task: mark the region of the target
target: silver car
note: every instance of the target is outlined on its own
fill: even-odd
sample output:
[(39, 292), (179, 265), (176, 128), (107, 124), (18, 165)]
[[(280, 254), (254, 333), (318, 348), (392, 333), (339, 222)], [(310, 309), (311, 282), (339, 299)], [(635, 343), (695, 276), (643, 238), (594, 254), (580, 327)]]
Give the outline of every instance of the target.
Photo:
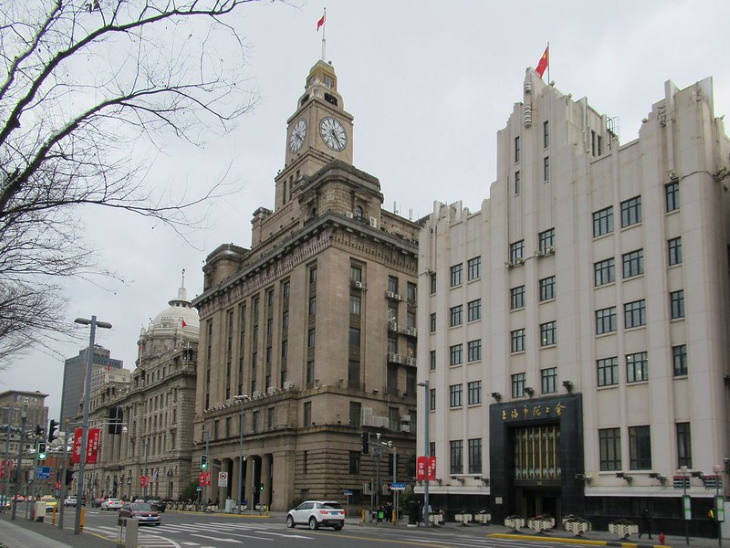
[(287, 527), (292, 528), (298, 525), (307, 525), (310, 529), (315, 530), (321, 527), (332, 527), (336, 530), (341, 530), (345, 522), (345, 512), (340, 503), (333, 501), (305, 501), (295, 508), (290, 510), (287, 515), (286, 522)]

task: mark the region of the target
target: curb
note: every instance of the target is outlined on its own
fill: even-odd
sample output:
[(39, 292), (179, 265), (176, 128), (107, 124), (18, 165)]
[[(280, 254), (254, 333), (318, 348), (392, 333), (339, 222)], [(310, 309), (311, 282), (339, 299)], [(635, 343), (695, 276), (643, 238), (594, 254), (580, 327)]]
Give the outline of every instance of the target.
[(632, 542), (597, 540), (592, 540), (579, 537), (574, 538), (556, 537), (545, 535), (540, 536), (505, 533), (492, 533), (485, 536), (492, 538), (511, 540), (518, 539), (528, 541), (537, 541), (544, 542), (548, 540), (552, 542), (568, 544), (605, 546), (614, 546), (626, 548), (671, 548), (671, 546), (665, 545), (645, 544)]

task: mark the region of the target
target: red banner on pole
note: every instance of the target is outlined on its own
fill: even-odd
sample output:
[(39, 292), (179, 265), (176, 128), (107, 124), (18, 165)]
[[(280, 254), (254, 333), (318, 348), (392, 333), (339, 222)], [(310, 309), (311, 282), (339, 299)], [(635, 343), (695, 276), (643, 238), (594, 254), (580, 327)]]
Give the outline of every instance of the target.
[[(85, 462), (89, 464), (96, 464), (97, 461), (100, 443), (100, 428), (92, 428), (88, 430)], [(71, 459), (72, 463), (80, 463), (81, 448), (82, 440), (82, 427), (75, 428)]]
[(417, 458), (416, 473), (416, 477), (417, 481), (424, 481), (426, 478), (426, 457), (422, 456), (418, 456)]
[(145, 475), (142, 475), (140, 478), (140, 487), (147, 487), (149, 483), (149, 477)]
[(426, 476), (429, 481), (436, 481), (436, 458), (437, 457), (433, 456), (428, 457), (427, 470)]

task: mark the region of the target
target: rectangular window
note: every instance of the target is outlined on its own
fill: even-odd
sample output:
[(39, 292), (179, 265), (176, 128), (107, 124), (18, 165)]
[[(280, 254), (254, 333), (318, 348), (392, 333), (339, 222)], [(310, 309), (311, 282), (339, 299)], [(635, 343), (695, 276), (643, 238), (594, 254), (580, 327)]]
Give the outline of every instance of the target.
[(687, 348), (685, 344), (674, 346), (673, 345), (672, 350), (673, 372), (674, 376), (683, 376), (688, 374), (688, 369)]
[(514, 192), (515, 196), (519, 196), (521, 191), (521, 173), (519, 170), (515, 172), (514, 187)]
[(514, 138), (514, 160), (516, 163), (520, 161), (521, 151), (521, 146), (520, 137), (518, 136)]
[(481, 299), (476, 299), (468, 302), (467, 307), (467, 312), (468, 316), (467, 318), (469, 322), (476, 321), (481, 319)]
[(468, 341), (467, 346), (467, 358), (468, 362), (480, 361), (481, 357), (481, 339), (475, 339), (477, 340)]
[(524, 328), (520, 329), (514, 330), (510, 332), (511, 353), (522, 352), (525, 350), (525, 329)]
[(550, 276), (539, 280), (539, 292), (540, 302), (544, 301), (551, 300), (555, 298), (555, 276)]
[(641, 202), (641, 198), (639, 195), (621, 203), (620, 207), (621, 209), (621, 226), (623, 228), (640, 223), (642, 219)]
[(555, 241), (555, 233), (554, 228), (538, 233), (538, 250), (541, 255), (546, 255), (552, 253), (554, 249)]
[(624, 328), (627, 329), (633, 328), (645, 325), (646, 321), (645, 301), (643, 299), (624, 304)]
[(619, 428), (608, 428), (604, 429), (599, 429), (599, 466), (601, 471), (610, 471), (621, 470), (621, 440)]
[(682, 263), (682, 242), (681, 237), (677, 237), (668, 240), (668, 262), (669, 266), (677, 265)]
[(482, 442), (481, 438), (468, 439), (468, 474), (481, 474), (482, 470)]
[(435, 294), (436, 292), (436, 275), (435, 273), (431, 273), (429, 278), (430, 290), (430, 294)]
[(436, 314), (435, 312), (430, 314), (430, 332), (433, 333), (436, 331)]
[(554, 393), (557, 392), (557, 367), (552, 367), (550, 368), (546, 368), (541, 370), (541, 392), (544, 394)]
[(360, 474), (360, 465), (361, 451), (349, 451), (349, 466), (348, 470), (350, 475), (356, 475)]
[(362, 404), (359, 402), (350, 402), (349, 407), (349, 417), (350, 425), (358, 427), (361, 426)]
[(315, 346), (316, 338), (316, 332), (314, 328), (312, 328), (308, 330), (308, 342), (307, 344), (308, 348), (312, 348)]
[(470, 381), (467, 386), (468, 405), (475, 405), (481, 403), (481, 381)]
[[(316, 296), (313, 296), (309, 298), (308, 315), (313, 316), (316, 314)], [(272, 334), (267, 332), (268, 336)]]
[(557, 341), (556, 340), (556, 321), (546, 322), (547, 323), (540, 324), (540, 343), (541, 347), (555, 345)]
[(361, 342), (361, 331), (359, 328), (351, 327), (349, 329), (349, 345), (352, 347), (360, 347)]
[(623, 278), (628, 278), (644, 274), (643, 248), (622, 255), (623, 271)]
[(463, 320), (463, 305), (458, 305), (450, 308), (450, 319), (449, 323), (450, 327), (461, 325)]
[(526, 384), (525, 373), (517, 373), (511, 375), (511, 382), (512, 398), (519, 398), (524, 396), (524, 391)]
[(399, 281), (397, 277), (393, 276), (388, 276), (388, 291), (389, 291), (393, 293), (398, 294), (398, 283)]
[(520, 309), (524, 307), (525, 286), (521, 285), (510, 290), (510, 308), (513, 310)]
[(652, 470), (650, 426), (641, 426), (629, 427), (629, 444), (630, 466), (630, 470)]
[(429, 410), (433, 412), (436, 408), (436, 390), (434, 389), (430, 389), (429, 400)]
[(456, 384), (454, 385), (450, 385), (449, 390), (450, 397), (449, 402), (450, 408), (460, 407), (463, 405), (462, 400), (463, 388), (463, 384)]
[(665, 185), (665, 204), (667, 212), (678, 210), (680, 206), (679, 197), (679, 182), (676, 180), (674, 180), (669, 183)]
[(463, 474), (463, 440), (454, 440), (450, 442), (450, 474)]
[(688, 468), (692, 468), (691, 428), (690, 422), (683, 422), (681, 423), (676, 423), (676, 436), (678, 460), (677, 467), (680, 468), (684, 466)]
[(598, 237), (605, 234), (613, 232), (614, 228), (613, 221), (613, 213), (612, 206), (599, 210), (593, 213), (593, 236)]
[(468, 273), (467, 273), (469, 281), (477, 279), (481, 277), (481, 256), (475, 257), (468, 260), (467, 265)]
[(431, 350), (429, 354), (430, 358), (429, 362), (430, 364), (430, 370), (436, 370), (436, 364), (437, 366), (436, 357), (436, 352), (435, 350)]
[(646, 381), (648, 380), (648, 363), (647, 352), (634, 353), (626, 355), (626, 362), (627, 382), (632, 383)]
[(462, 284), (463, 270), (463, 264), (459, 262), (459, 264), (451, 266), (450, 271), (450, 283), (451, 287), (458, 286)]
[(618, 372), (618, 358), (616, 357), (606, 358), (596, 360), (597, 370), (597, 386), (603, 386), (615, 385), (619, 383)]
[(408, 303), (416, 303), (417, 299), (417, 284), (411, 282), (407, 282), (406, 294)]
[(543, 160), (543, 181), (546, 182), (550, 180), (550, 161), (549, 156), (545, 156)]
[(312, 402), (305, 402), (303, 405), (303, 426), (311, 426), (312, 422)]
[(350, 295), (350, 312), (352, 315), (361, 316), (361, 295)]
[(594, 263), (594, 284), (596, 287), (615, 282), (615, 258), (610, 258), (605, 260)]
[(460, 344), (450, 346), (450, 366), (459, 365), (462, 363), (463, 351), (463, 346), (464, 345)]
[(524, 256), (524, 240), (520, 240), (510, 244), (510, 262), (515, 263), (519, 262), (517, 260), (522, 260)]
[(549, 121), (544, 121), (543, 124), (543, 147), (548, 149), (549, 145)]
[(683, 290), (678, 290), (676, 291), (670, 292), (670, 301), (671, 319), (679, 319), (685, 317), (684, 300), (684, 294)]
[(351, 273), (351, 280), (354, 281), (358, 282), (362, 282), (362, 268), (358, 266), (351, 265), (350, 271)]
[(596, 335), (599, 335), (616, 331), (617, 328), (616, 323), (616, 307), (610, 307), (598, 310), (595, 312), (596, 330)]

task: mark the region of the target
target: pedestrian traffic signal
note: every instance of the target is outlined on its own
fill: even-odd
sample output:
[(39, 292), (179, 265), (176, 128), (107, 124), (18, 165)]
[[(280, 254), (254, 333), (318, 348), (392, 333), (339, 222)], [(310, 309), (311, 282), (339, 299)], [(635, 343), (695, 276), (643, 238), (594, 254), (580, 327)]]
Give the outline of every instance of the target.
[(51, 443), (57, 438), (56, 431), (58, 428), (59, 423), (52, 419), (49, 421), (48, 434), (48, 442)]
[(264, 490), (264, 485), (265, 484), (261, 483), (259, 485), (259, 491), (263, 492)]
[(41, 441), (38, 445), (38, 459), (41, 460), (45, 460), (46, 456), (46, 443)]
[(74, 476), (74, 470), (66, 470), (65, 483), (67, 486), (71, 484), (73, 480)]
[(369, 454), (369, 432), (363, 432), (362, 435), (362, 453), (365, 454)]
[(203, 470), (207, 470), (208, 466), (208, 459), (207, 455), (202, 455), (200, 461), (200, 469)]

